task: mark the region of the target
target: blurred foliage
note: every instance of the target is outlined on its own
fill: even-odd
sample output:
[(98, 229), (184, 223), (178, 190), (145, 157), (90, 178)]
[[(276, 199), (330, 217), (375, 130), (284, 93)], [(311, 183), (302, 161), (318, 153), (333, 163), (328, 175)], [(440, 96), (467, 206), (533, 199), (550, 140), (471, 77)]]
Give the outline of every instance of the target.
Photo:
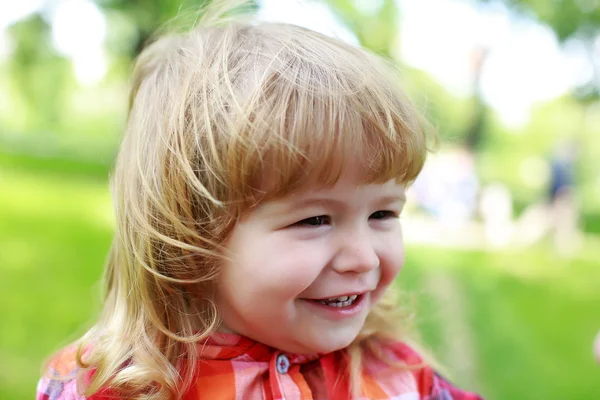
[[(99, 6), (105, 10), (106, 14), (115, 19), (124, 18), (129, 22), (132, 29), (129, 33), (129, 37), (128, 46), (122, 46), (115, 36), (109, 43), (109, 47), (112, 44), (114, 50), (125, 52), (130, 58), (134, 58), (143, 48), (152, 37), (156, 30), (166, 24), (171, 20), (190, 12), (194, 15), (197, 14), (197, 10), (210, 3), (210, 0), (186, 0), (182, 1), (164, 0), (94, 0)], [(250, 7), (256, 7), (259, 5), (254, 1), (249, 1)]]
[(398, 33), (398, 8), (394, 0), (383, 0), (379, 2), (374, 1), (375, 7), (366, 9), (362, 1), (363, 7), (360, 6), (361, 2), (344, 0), (326, 0), (325, 2), (341, 17), (344, 22), (355, 34), (362, 45), (381, 55), (390, 58), (393, 54), (397, 45), (396, 40)]
[(551, 1), (543, 0), (479, 0), (483, 2), (501, 2), (519, 11), (529, 14), (533, 14), (538, 20), (551, 27), (555, 32), (561, 42), (574, 37), (583, 38), (594, 41), (600, 32), (600, 2), (597, 0), (555, 0)]
[(20, 101), (24, 114), (19, 123), (20, 130), (33, 131), (55, 130), (60, 126), (59, 121), (64, 117), (63, 108), (68, 87), (73, 81), (70, 62), (55, 52), (51, 43), (48, 24), (38, 13), (28, 18), (15, 24), (9, 28), (8, 35), (15, 41), (14, 52), (8, 62), (8, 72), (11, 77), (10, 93), (13, 101)]
[(600, 1), (596, 0), (555, 0), (551, 1), (543, 0), (478, 0), (483, 3), (499, 2), (505, 4), (514, 10), (527, 16), (531, 16), (550, 27), (555, 33), (559, 41), (564, 43), (570, 40), (576, 40), (583, 44), (590, 56), (589, 60), (594, 70), (593, 76), (590, 81), (575, 90), (574, 94), (581, 102), (597, 102), (600, 98), (600, 61), (596, 55), (600, 50)]

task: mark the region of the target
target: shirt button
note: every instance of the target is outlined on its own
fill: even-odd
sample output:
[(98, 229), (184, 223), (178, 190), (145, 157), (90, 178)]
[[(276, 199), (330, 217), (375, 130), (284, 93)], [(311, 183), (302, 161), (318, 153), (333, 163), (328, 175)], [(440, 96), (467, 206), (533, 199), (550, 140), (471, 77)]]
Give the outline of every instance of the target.
[(279, 354), (276, 361), (276, 366), (279, 373), (284, 374), (288, 372), (290, 365), (290, 364), (289, 360), (287, 356), (283, 354)]

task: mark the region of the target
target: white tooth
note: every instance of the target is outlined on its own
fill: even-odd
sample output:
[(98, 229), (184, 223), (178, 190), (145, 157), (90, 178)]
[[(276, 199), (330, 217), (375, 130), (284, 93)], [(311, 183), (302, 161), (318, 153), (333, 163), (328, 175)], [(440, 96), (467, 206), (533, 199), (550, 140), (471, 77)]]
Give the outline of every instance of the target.
[(345, 298), (347, 299), (343, 301), (339, 301), (334, 299), (323, 300), (319, 300), (318, 302), (325, 305), (336, 308), (341, 308), (346, 307), (352, 304), (357, 297), (358, 296), (355, 295), (351, 296), (342, 296), (339, 298)]
[(342, 301), (346, 301), (348, 298), (348, 296), (341, 296), (337, 298), (337, 300)]

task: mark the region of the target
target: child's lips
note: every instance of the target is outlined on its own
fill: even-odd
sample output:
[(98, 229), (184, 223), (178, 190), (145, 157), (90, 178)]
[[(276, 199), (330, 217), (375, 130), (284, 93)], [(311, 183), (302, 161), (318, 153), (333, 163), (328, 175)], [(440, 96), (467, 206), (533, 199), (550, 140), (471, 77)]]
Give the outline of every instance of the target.
[(312, 300), (321, 301), (332, 301), (335, 299), (341, 299), (345, 298), (346, 299), (351, 298), (355, 298), (363, 294), (364, 293), (350, 293), (346, 294), (329, 296), (315, 299)]
[(353, 316), (359, 314), (365, 306), (367, 301), (368, 293), (364, 293), (358, 295), (349, 305), (331, 305), (321, 299), (301, 299), (305, 300), (305, 304), (308, 304), (311, 310), (324, 316), (329, 319), (337, 320)]

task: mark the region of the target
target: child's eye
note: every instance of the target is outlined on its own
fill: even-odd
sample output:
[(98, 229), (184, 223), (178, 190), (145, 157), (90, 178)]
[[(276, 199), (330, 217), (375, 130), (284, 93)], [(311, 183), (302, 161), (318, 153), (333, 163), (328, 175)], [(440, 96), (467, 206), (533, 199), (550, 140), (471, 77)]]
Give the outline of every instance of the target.
[(369, 219), (375, 219), (380, 220), (393, 218), (397, 218), (398, 214), (392, 211), (388, 210), (379, 210), (370, 215)]
[(307, 218), (296, 223), (295, 225), (302, 226), (312, 227), (316, 227), (328, 224), (330, 223), (330, 217), (325, 215), (320, 215), (322, 216), (318, 216)]

